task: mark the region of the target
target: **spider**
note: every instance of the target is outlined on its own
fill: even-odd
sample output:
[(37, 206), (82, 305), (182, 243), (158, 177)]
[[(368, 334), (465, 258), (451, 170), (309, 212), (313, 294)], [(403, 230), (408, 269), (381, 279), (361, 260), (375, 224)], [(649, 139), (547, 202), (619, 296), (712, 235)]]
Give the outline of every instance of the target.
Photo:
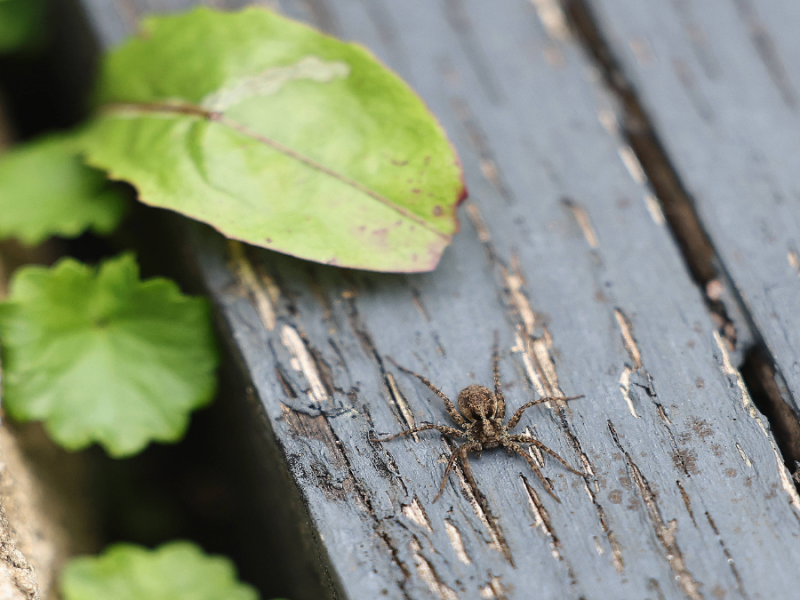
[(546, 397), (528, 402), (519, 408), (505, 425), (502, 421), (505, 417), (506, 405), (501, 389), (497, 340), (494, 341), (493, 356), (494, 394), (485, 386), (474, 384), (461, 390), (457, 398), (458, 410), (446, 395), (423, 376), (394, 363), (400, 370), (417, 378), (442, 399), (449, 415), (461, 429), (428, 423), (387, 437), (369, 439), (374, 442), (386, 442), (395, 438), (434, 429), (446, 436), (457, 438), (466, 438), (467, 442), (455, 448), (449, 458), (438, 494), (434, 499), (435, 503), (443, 493), (448, 476), (458, 458), (462, 461), (466, 477), (474, 484), (468, 462), (467, 452), (477, 452), (502, 446), (510, 453), (516, 453), (525, 458), (548, 492), (555, 500), (560, 502), (553, 489), (552, 485), (544, 476), (530, 455), (523, 450), (521, 444), (531, 444), (553, 457), (571, 472), (585, 478), (584, 474), (571, 467), (562, 457), (532, 436), (509, 433), (519, 422), (525, 410), (533, 406), (553, 400), (569, 401), (584, 397), (582, 395), (565, 398)]

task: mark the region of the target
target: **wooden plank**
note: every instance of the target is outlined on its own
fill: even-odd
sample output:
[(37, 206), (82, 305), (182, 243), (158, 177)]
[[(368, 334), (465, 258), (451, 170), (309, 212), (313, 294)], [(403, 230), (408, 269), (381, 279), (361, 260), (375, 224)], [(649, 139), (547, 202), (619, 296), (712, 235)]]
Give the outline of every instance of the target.
[(759, 336), (763, 339), (774, 361), (782, 396), (800, 418), (800, 207), (796, 204), (800, 191), (798, 132), (800, 128), (800, 46), (794, 25), (800, 18), (800, 4), (791, 0), (768, 0), (756, 3), (749, 0), (699, 2), (663, 0), (637, 5), (618, 0), (588, 0), (598, 24), (626, 78), (634, 88), (689, 195), (726, 271), (740, 296)]
[[(276, 442), (299, 489), (329, 571), (331, 594), (353, 599), (396, 598), (746, 598), (789, 597), (800, 583), (795, 557), (800, 550), (800, 501), (760, 414), (754, 408), (626, 145), (602, 124), (614, 116), (613, 104), (577, 43), (567, 37), (547, 3), (518, 0), (369, 1), (313, 0), (279, 4), (289, 14), (368, 46), (412, 84), (440, 118), (461, 154), (472, 199), (462, 211), (463, 228), (435, 273), (410, 277), (341, 271), (230, 244), (204, 227), (193, 228), (189, 246), (229, 333), (227, 342), (242, 363), (266, 415), (264, 438)], [(433, 504), (450, 447), (432, 435), (371, 445), (368, 434), (396, 432), (412, 423), (449, 421), (439, 399), (392, 364), (391, 358), (428, 376), (451, 396), (468, 383), (491, 381), (489, 355), (494, 331), (500, 332), (504, 389), (511, 410), (538, 395), (587, 394), (584, 400), (530, 410), (521, 425), (591, 476), (588, 484), (546, 459), (544, 470), (562, 501), (550, 498), (524, 461), (493, 450), (472, 461), (478, 488), (470, 486), (460, 470), (451, 477), (440, 501)], [(132, 27), (117, 4), (83, 0), (106, 45)], [(130, 16), (148, 4), (138, 0), (122, 4)], [(186, 4), (159, 1), (160, 10)]]

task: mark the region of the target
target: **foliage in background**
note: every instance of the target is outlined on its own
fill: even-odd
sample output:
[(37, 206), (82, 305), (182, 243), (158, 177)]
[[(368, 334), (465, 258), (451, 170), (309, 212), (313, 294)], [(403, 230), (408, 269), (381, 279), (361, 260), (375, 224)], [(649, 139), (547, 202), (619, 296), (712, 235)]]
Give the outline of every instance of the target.
[(0, 162), (0, 238), (14, 237), (28, 245), (39, 244), (51, 236), (76, 237), (89, 229), (99, 234), (108, 234), (116, 228), (124, 214), (125, 202), (120, 192), (108, 182), (103, 172), (87, 167), (79, 157), (73, 140), (67, 136), (51, 135), (17, 148), (5, 154)]
[(207, 300), (183, 296), (174, 282), (159, 277), (140, 282), (137, 263), (131, 254), (107, 260), (95, 270), (67, 257), (51, 268), (27, 266), (15, 271), (8, 299), (0, 305), (0, 330), (4, 376), (4, 408), (16, 421), (43, 420), (51, 437), (67, 449), (79, 449), (98, 441), (112, 456), (120, 457), (138, 453), (152, 440), (165, 442), (176, 441), (184, 434), (191, 411), (210, 402), (215, 389), (215, 369), (218, 361)]
[(20, 50), (35, 44), (42, 38), (43, 34), (45, 9), (46, 9), (45, 0), (0, 0), (0, 54)]
[(153, 550), (130, 544), (116, 544), (97, 557), (85, 557), (74, 559), (66, 566), (62, 574), (61, 587), (64, 600), (258, 600), (258, 593), (250, 586), (237, 581), (235, 568), (229, 560), (222, 557), (205, 555), (200, 548), (190, 542), (171, 542)]
[(231, 14), (200, 8), (178, 15), (145, 19), (142, 33), (106, 56), (96, 97), (100, 108), (80, 139), (89, 163), (135, 185), (144, 203), (169, 208), (208, 223), (230, 237), (317, 262), (381, 271), (413, 272), (432, 270), (457, 229), (455, 209), (465, 193), (459, 161), (442, 128), (409, 86), (382, 65), (364, 47), (339, 41), (262, 8), (250, 8)]

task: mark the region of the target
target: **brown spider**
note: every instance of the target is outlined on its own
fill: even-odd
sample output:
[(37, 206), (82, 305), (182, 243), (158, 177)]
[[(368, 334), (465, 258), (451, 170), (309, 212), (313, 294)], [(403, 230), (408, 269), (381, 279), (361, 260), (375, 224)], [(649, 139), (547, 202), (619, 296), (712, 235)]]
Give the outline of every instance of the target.
[(423, 376), (396, 364), (400, 370), (416, 377), (443, 400), (448, 414), (462, 429), (432, 424), (427, 424), (386, 437), (369, 439), (375, 442), (385, 442), (395, 438), (433, 429), (437, 430), (444, 435), (459, 438), (466, 438), (467, 442), (454, 449), (448, 461), (439, 491), (433, 502), (436, 502), (443, 493), (448, 476), (457, 458), (461, 459), (466, 477), (474, 485), (467, 457), (467, 452), (476, 452), (501, 446), (510, 453), (514, 452), (525, 458), (550, 495), (558, 501), (551, 484), (543, 475), (531, 456), (523, 450), (520, 444), (532, 444), (556, 459), (571, 472), (585, 478), (585, 474), (574, 469), (559, 455), (532, 436), (508, 434), (510, 430), (517, 426), (525, 410), (532, 406), (553, 400), (575, 400), (584, 395), (565, 398), (543, 398), (526, 403), (518, 409), (506, 424), (501, 421), (505, 418), (506, 404), (501, 389), (497, 342), (494, 343), (493, 354), (494, 393), (484, 386), (473, 384), (460, 391), (457, 400), (458, 410), (444, 393)]

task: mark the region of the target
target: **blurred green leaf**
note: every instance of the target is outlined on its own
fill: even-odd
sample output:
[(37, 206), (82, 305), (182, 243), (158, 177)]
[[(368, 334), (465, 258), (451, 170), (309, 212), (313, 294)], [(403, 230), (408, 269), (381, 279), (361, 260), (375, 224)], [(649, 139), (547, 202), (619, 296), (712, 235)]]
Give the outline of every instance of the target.
[(251, 586), (238, 582), (233, 563), (225, 557), (205, 555), (197, 545), (187, 542), (171, 542), (153, 550), (130, 544), (117, 544), (109, 548), (98, 557), (82, 557), (72, 560), (62, 572), (61, 587), (64, 600), (258, 600), (258, 594)]
[(101, 234), (109, 233), (115, 229), (124, 214), (125, 202), (120, 192), (108, 182), (103, 172), (86, 166), (78, 156), (73, 139), (69, 136), (52, 135), (18, 147), (0, 156), (0, 238), (14, 237), (29, 245), (38, 244), (52, 235), (75, 237), (89, 229)]
[(361, 46), (339, 41), (262, 8), (252, 7), (236, 13), (220, 13), (203, 7), (175, 16), (147, 18), (141, 34), (107, 55), (100, 79), (98, 115), (85, 132), (83, 141), (89, 163), (137, 186), (142, 202), (171, 209), (210, 224), (231, 238), (323, 263), (381, 271), (417, 272), (433, 269), (458, 226), (454, 210), (465, 195), (460, 164), (441, 127), (412, 90)]
[(108, 260), (95, 269), (68, 258), (50, 268), (31, 266), (18, 269), (12, 278), (10, 295), (0, 306), (0, 337), (4, 374), (4, 408), (14, 420), (43, 420), (51, 437), (67, 449), (79, 449), (98, 441), (112, 456), (120, 457), (138, 453), (152, 440), (166, 442), (176, 441), (186, 432), (190, 411), (208, 403), (214, 394), (217, 354), (206, 299), (183, 296), (174, 282), (159, 277), (141, 282), (134, 256), (127, 254)]
[(6, 53), (18, 50), (36, 43), (42, 38), (44, 28), (45, 0), (0, 0), (0, 53)]

